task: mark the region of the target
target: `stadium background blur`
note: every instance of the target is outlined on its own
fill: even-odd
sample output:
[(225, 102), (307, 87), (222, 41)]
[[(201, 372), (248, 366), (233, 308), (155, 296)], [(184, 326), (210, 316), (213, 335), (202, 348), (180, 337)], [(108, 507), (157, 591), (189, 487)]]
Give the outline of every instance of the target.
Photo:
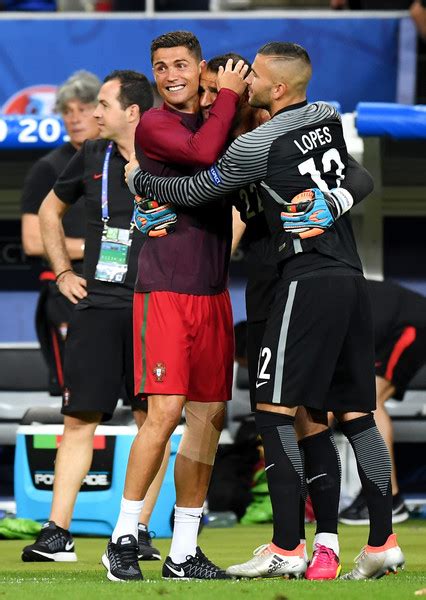
[[(278, 0), (146, 0), (105, 0), (11, 1), (0, 1), (0, 345), (35, 343), (34, 314), (38, 284), (34, 271), (23, 252), (20, 237), (20, 192), (26, 172), (38, 158), (63, 141), (63, 131), (52, 122), (55, 88), (74, 71), (85, 68), (102, 78), (113, 69), (130, 68), (150, 74), (149, 42), (162, 32), (178, 29), (192, 30), (199, 38), (206, 58), (223, 52), (236, 51), (252, 60), (258, 47), (272, 39), (296, 41), (306, 47), (313, 60), (315, 76), (309, 91), (309, 100), (338, 101), (343, 113), (354, 113), (359, 102), (397, 102), (405, 104), (426, 104), (426, 49), (407, 11), (331, 11), (327, 0), (306, 2)], [(380, 215), (382, 231), (380, 242), (383, 259), (369, 275), (390, 278), (426, 296), (424, 232), (426, 221), (426, 140), (386, 140), (379, 146), (384, 162), (377, 167), (382, 176), (393, 170), (393, 189), (398, 189), (398, 155), (411, 158), (416, 173), (424, 172), (415, 181), (415, 200), (403, 207), (406, 181), (400, 183), (400, 208)], [(243, 290), (245, 279), (244, 252), (242, 248), (232, 260), (230, 286), (236, 323), (245, 317)], [(0, 496), (10, 493), (10, 452), (0, 447)], [(361, 211), (354, 219), (360, 222), (368, 216)], [(391, 165), (385, 165), (385, 155), (390, 157)]]

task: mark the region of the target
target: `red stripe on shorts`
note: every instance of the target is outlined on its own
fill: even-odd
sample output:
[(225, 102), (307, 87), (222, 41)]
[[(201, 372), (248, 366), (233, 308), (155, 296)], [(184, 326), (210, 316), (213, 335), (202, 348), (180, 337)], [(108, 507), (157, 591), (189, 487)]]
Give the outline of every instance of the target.
[(143, 393), (146, 381), (147, 368), (146, 361), (146, 333), (148, 317), (148, 306), (150, 294), (145, 292), (143, 300), (143, 307), (142, 324), (140, 333), (141, 337), (141, 358), (142, 366), (141, 383), (139, 393)]
[(390, 356), (387, 366), (385, 375), (385, 379), (392, 382), (393, 374), (394, 370), (403, 352), (415, 341), (416, 337), (416, 331), (415, 327), (409, 326), (404, 329), (402, 334), (396, 343)]
[(62, 366), (61, 358), (58, 340), (56, 332), (52, 327), (51, 331), (54, 359), (59, 387), (62, 389), (64, 386), (64, 380)]

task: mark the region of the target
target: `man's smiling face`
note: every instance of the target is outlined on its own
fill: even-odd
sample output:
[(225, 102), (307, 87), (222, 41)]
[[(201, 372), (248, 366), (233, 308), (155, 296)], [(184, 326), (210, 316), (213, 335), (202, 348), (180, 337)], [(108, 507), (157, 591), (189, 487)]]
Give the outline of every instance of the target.
[(198, 103), (199, 78), (200, 76), (201, 64), (187, 48), (182, 46), (168, 48), (160, 48), (155, 51), (153, 55), (153, 71), (159, 94), (168, 105), (178, 110), (186, 112), (193, 112), (197, 109)]

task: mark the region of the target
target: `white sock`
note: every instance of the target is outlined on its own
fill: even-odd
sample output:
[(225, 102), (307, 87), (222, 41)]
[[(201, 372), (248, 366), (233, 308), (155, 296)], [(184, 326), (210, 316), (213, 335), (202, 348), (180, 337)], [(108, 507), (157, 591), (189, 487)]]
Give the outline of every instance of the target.
[(324, 533), (319, 533), (315, 535), (313, 545), (314, 552), (316, 544), (322, 545), (332, 549), (338, 557), (339, 555), (339, 543), (337, 534), (328, 533), (322, 532)]
[(175, 516), (173, 536), (169, 555), (172, 561), (177, 564), (185, 562), (188, 555), (195, 556), (196, 553), (197, 539), (200, 520), (203, 513), (203, 507), (197, 508), (188, 508), (175, 506)]
[(121, 504), (119, 516), (114, 530), (111, 537), (112, 542), (116, 543), (119, 537), (126, 535), (133, 535), (137, 541), (138, 537), (138, 524), (139, 516), (143, 506), (143, 500), (139, 501), (126, 500), (123, 495), (121, 500)]

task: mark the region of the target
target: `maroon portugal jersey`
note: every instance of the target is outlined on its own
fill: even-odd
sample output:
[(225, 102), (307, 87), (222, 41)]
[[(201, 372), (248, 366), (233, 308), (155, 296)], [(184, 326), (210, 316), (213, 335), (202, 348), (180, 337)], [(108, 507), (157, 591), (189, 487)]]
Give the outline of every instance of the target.
[[(232, 216), (230, 203), (219, 200), (206, 206), (194, 209), (176, 207), (177, 221), (174, 233), (160, 238), (147, 237), (139, 256), (136, 292), (165, 291), (198, 295), (209, 295), (221, 293), (227, 286), (228, 269), (232, 234)], [(142, 169), (156, 175), (168, 176), (191, 175), (215, 162), (225, 146), (238, 102), (238, 96), (230, 90), (222, 89), (219, 94), (208, 120), (204, 124), (200, 115), (176, 111), (166, 105), (146, 112), (142, 117), (137, 129), (135, 143), (137, 156)]]

